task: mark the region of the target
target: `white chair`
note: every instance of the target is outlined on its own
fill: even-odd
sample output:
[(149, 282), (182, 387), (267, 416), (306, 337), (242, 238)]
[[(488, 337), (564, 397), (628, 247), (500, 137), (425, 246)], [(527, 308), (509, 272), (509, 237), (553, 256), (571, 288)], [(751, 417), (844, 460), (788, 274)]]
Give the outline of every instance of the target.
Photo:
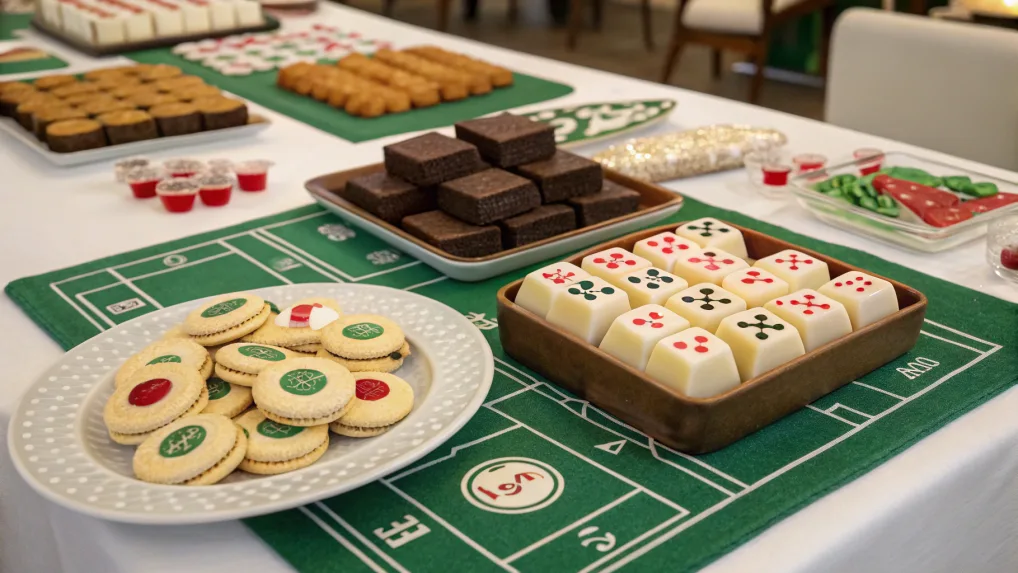
[(1008, 169), (1018, 169), (1018, 32), (989, 27), (867, 9), (851, 9), (838, 18), (833, 33), (826, 99), (826, 121), (837, 125), (902, 141)]

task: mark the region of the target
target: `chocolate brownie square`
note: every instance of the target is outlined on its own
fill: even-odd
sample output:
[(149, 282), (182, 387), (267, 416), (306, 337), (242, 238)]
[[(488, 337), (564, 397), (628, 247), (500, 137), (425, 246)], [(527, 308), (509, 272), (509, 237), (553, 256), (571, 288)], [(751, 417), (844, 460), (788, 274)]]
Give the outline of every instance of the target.
[(576, 216), (574, 210), (566, 205), (545, 205), (521, 215), (507, 219), (498, 224), (502, 229), (503, 248), (509, 249), (555, 236), (576, 229)]
[(536, 182), (542, 194), (544, 203), (560, 202), (575, 197), (597, 193), (601, 190), (603, 177), (602, 167), (599, 163), (565, 151), (559, 150), (550, 158), (522, 165), (517, 168), (518, 173)]
[(639, 208), (640, 193), (605, 179), (601, 192), (595, 194), (569, 199), (568, 203), (576, 210), (578, 226), (585, 227), (634, 212)]
[(351, 179), (347, 183), (342, 195), (347, 200), (389, 223), (398, 225), (404, 217), (423, 212), (436, 209), (437, 204), (434, 188), (422, 189), (403, 180), (391, 176), (384, 171), (380, 171)]
[(443, 183), (438, 190), (438, 204), (440, 209), (466, 222), (477, 225), (484, 225), (525, 212), (540, 206), (541, 198), (537, 187), (529, 180), (500, 169), (493, 168)]
[(437, 184), (475, 172), (480, 166), (480, 156), (477, 149), (468, 143), (433, 132), (383, 147), (385, 167), (389, 174), (406, 180), (421, 187)]
[(501, 232), (497, 226), (477, 226), (468, 224), (437, 210), (409, 216), (403, 219), (402, 226), (410, 234), (452, 255), (469, 258), (486, 256), (498, 252), (502, 249)]
[(498, 167), (511, 167), (551, 157), (555, 151), (554, 129), (548, 124), (532, 121), (524, 117), (506, 113), (498, 116), (464, 121), (455, 124), (455, 132), (457, 137), (476, 146), (484, 158)]

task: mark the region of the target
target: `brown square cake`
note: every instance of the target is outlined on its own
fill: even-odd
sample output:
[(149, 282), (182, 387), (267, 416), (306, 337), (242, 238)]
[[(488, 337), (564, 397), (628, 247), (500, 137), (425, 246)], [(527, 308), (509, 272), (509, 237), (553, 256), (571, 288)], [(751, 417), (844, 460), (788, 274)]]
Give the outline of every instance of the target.
[(501, 233), (497, 225), (477, 226), (466, 223), (439, 211), (431, 211), (406, 217), (401, 223), (405, 231), (452, 255), (469, 258), (486, 256), (500, 251), (502, 247)]
[(433, 132), (383, 147), (385, 168), (391, 175), (399, 177), (419, 186), (433, 185), (461, 177), (476, 171), (481, 163), (478, 151), (474, 146), (462, 141)]
[(585, 227), (634, 212), (639, 208), (640, 193), (605, 179), (601, 192), (595, 194), (572, 198), (568, 202), (576, 211), (578, 227)]
[(503, 247), (509, 249), (535, 242), (567, 232), (576, 228), (576, 215), (573, 209), (566, 205), (544, 205), (526, 213), (504, 220), (499, 224), (502, 229)]
[(346, 199), (387, 222), (397, 226), (404, 217), (436, 209), (435, 189), (422, 189), (403, 180), (391, 176), (383, 171), (354, 178), (348, 181), (342, 196)]
[(440, 186), (438, 192), (438, 202), (439, 208), (469, 223), (477, 225), (484, 225), (523, 213), (541, 205), (540, 193), (532, 181), (503, 170), (492, 168), (447, 182)]
[(495, 166), (507, 168), (551, 157), (554, 153), (556, 148), (553, 128), (547, 124), (533, 121), (524, 117), (506, 113), (498, 116), (465, 121), (455, 124), (456, 136), (461, 139), (477, 146), (482, 156)]
[(565, 151), (559, 150), (550, 158), (522, 165), (516, 169), (520, 174), (535, 181), (541, 191), (544, 203), (560, 202), (575, 197), (597, 193), (602, 188), (603, 172), (599, 163)]

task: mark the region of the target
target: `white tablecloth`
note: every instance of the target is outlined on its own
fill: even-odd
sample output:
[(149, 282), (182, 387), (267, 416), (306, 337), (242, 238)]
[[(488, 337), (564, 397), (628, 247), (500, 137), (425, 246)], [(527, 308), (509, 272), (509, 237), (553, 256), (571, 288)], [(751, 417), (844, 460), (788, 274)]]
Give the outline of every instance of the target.
[[(874, 470), (784, 520), (707, 568), (710, 572), (1018, 571), (1018, 390), (1008, 391)], [(314, 175), (378, 161), (381, 146), (402, 136), (354, 145), (267, 110), (257, 110), (275, 123), (257, 138), (208, 145), (186, 151), (198, 157), (273, 158), (270, 192), (256, 196), (241, 194), (225, 210), (200, 209), (185, 216), (166, 215), (156, 204), (136, 202), (111, 182), (109, 163), (58, 170), (14, 141), (2, 139), (0, 149), (0, 283), (236, 223), (309, 203), (301, 183)], [(0, 572), (220, 572), (224, 566), (236, 571), (283, 572), (292, 569), (238, 522), (188, 527), (143, 527), (107, 523), (58, 508), (36, 496), (13, 471), (6, 450), (7, 424), (21, 394), (47, 365), (62, 351), (5, 296), (0, 299), (0, 357), (5, 367), (0, 416)], [(286, 20), (285, 27), (299, 28), (320, 21), (404, 44), (438, 42), (518, 70), (570, 83), (576, 91), (563, 99), (530, 107), (629, 99), (675, 98), (680, 105), (658, 133), (716, 123), (745, 123), (784, 130), (794, 151), (816, 151), (837, 159), (860, 147), (914, 151), (1016, 180), (1018, 175), (757, 107), (512, 52), (408, 26), (348, 8), (329, 5), (312, 17)], [(900, 264), (1018, 303), (1018, 290), (993, 275), (984, 261), (982, 240), (937, 256), (909, 253), (827, 227), (790, 202), (768, 200), (755, 195), (740, 170), (671, 183), (671, 187), (689, 196), (823, 239), (874, 253)], [(33, 43), (44, 44), (69, 61), (75, 71), (98, 64), (26, 32)], [(579, 150), (588, 155), (608, 144), (595, 144)]]

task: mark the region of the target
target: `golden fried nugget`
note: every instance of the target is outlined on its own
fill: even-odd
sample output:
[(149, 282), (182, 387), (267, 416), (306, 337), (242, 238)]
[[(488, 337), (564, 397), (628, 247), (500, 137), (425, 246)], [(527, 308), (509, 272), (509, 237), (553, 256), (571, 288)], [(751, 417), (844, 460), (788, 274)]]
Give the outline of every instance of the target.
[(382, 98), (370, 93), (361, 92), (351, 96), (346, 104), (345, 109), (349, 114), (362, 117), (369, 118), (377, 117), (383, 115), (386, 110), (386, 105)]
[(427, 45), (410, 48), (403, 51), (464, 71), (486, 75), (494, 87), (505, 87), (513, 84), (513, 73), (508, 69), (458, 53), (448, 51), (436, 46)]
[(489, 80), (483, 75), (466, 73), (431, 61), (412, 54), (383, 49), (375, 52), (375, 58), (393, 66), (425, 77), (435, 81), (441, 85), (444, 99), (457, 99), (462, 90), (455, 86), (464, 86), (470, 94), (478, 95), (490, 92), (492, 88)]
[(338, 61), (337, 66), (343, 69), (391, 87), (406, 94), (414, 107), (425, 107), (437, 104), (441, 101), (438, 84), (428, 79), (368, 58), (360, 54), (351, 54)]
[(277, 85), (283, 89), (292, 90), (297, 79), (310, 72), (315, 66), (305, 62), (299, 62), (285, 67), (280, 70), (277, 76)]

